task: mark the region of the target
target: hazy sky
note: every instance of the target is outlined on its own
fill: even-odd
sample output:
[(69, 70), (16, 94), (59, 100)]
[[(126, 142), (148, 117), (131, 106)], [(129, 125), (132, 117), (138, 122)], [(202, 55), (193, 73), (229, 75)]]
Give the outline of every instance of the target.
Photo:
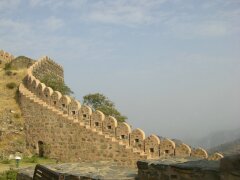
[(0, 0), (0, 47), (16, 56), (25, 55), (36, 59), (42, 56), (47, 55), (64, 66), (66, 82), (75, 92), (74, 96), (81, 100), (83, 95), (90, 93), (99, 92), (104, 94), (114, 101), (121, 112), (129, 118), (128, 122), (135, 128), (140, 127), (148, 134), (153, 133), (163, 136), (183, 139), (187, 136), (196, 137), (201, 137), (213, 131), (240, 127), (240, 0)]

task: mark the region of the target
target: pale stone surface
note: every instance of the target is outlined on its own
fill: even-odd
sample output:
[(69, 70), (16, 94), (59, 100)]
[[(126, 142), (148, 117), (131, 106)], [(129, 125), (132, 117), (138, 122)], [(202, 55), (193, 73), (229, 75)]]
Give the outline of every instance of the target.
[(178, 157), (189, 157), (191, 153), (191, 148), (187, 145), (183, 143), (182, 143), (178, 145), (177, 144), (175, 151), (175, 156)]
[(95, 128), (99, 131), (102, 132), (103, 128), (103, 123), (105, 116), (101, 111), (96, 110), (96, 111), (93, 112), (91, 122), (91, 127)]
[(159, 149), (160, 141), (159, 137), (158, 137), (155, 135), (151, 135), (145, 139), (145, 151), (149, 156), (151, 158), (155, 158), (159, 157)]
[(166, 139), (162, 139), (160, 145), (160, 156), (167, 157), (169, 157), (174, 156), (175, 148), (175, 144), (172, 140), (165, 138)]
[(209, 159), (207, 160), (219, 160), (223, 158), (223, 155), (219, 153), (215, 153), (213, 154), (207, 158)]
[[(97, 179), (101, 180), (133, 180), (136, 178), (137, 174), (137, 169), (133, 168), (128, 168), (120, 166), (119, 166), (115, 163), (104, 161), (98, 161), (100, 162), (86, 163), (83, 162), (79, 163), (69, 163), (54, 165), (46, 165), (47, 168), (59, 173), (63, 173), (67, 176), (71, 175), (75, 178), (90, 178), (93, 180)], [(32, 179), (34, 171), (34, 168), (21, 169), (18, 175), (18, 180)]]
[(51, 97), (53, 93), (53, 89), (50, 87), (46, 87), (43, 92), (44, 96), (43, 95), (43, 99), (47, 104), (51, 105), (51, 98), (49, 97)]
[(197, 149), (192, 149), (191, 156), (193, 157), (200, 158), (204, 158), (202, 159), (208, 158), (208, 154), (207, 154), (206, 150), (205, 150), (202, 148), (195, 148)]
[(121, 123), (119, 123), (117, 128), (116, 131), (116, 137), (117, 139), (122, 141), (125, 145), (129, 145), (129, 136), (131, 132), (131, 128), (130, 127), (127, 123), (123, 122)]
[(205, 159), (198, 159), (190, 157), (188, 158), (172, 158), (157, 160), (146, 160), (137, 162), (138, 170), (138, 178), (141, 180), (151, 180), (155, 179), (168, 180), (172, 179), (187, 180), (240, 180), (240, 154), (234, 155), (227, 157), (222, 158), (220, 161), (212, 160), (212, 161)]
[(168, 158), (170, 159), (166, 159), (153, 161), (145, 160), (147, 161), (139, 161), (137, 162), (138, 168), (138, 176), (140, 180), (160, 179), (163, 180), (177, 179), (192, 180), (219, 180), (220, 177), (218, 167), (219, 169), (219, 161), (212, 161), (192, 159), (188, 158), (189, 159), (179, 159), (173, 158), (175, 159)]
[(116, 135), (117, 121), (114, 117), (110, 116), (109, 116), (105, 117), (105, 118), (103, 122), (103, 132), (106, 134), (112, 136), (110, 137), (115, 137)]
[(79, 120), (83, 122), (87, 125), (90, 126), (91, 122), (92, 110), (89, 106), (83, 105), (81, 108), (80, 112), (79, 113)]
[(62, 96), (62, 94), (61, 93), (57, 91), (53, 91), (53, 92), (50, 98), (51, 98), (50, 101), (51, 101), (51, 105), (59, 109), (62, 109), (60, 108), (59, 108), (58, 103), (60, 99)]
[(69, 105), (69, 115), (75, 119), (78, 119), (79, 115), (79, 113), (81, 106), (80, 102), (74, 99), (71, 99), (71, 101)]
[(58, 108), (62, 111), (63, 111), (64, 114), (68, 114), (68, 111), (69, 105), (71, 102), (71, 98), (69, 96), (65, 95), (63, 95), (57, 103)]
[(133, 147), (138, 149), (144, 151), (144, 145), (145, 135), (144, 131), (138, 128), (134, 130), (133, 130), (131, 134), (130, 135), (130, 145), (133, 146)]

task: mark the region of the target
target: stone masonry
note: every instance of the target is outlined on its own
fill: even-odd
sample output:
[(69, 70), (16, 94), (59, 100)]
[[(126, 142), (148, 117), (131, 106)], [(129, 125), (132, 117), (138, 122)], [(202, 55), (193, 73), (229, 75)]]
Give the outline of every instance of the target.
[(137, 160), (165, 158), (172, 157), (190, 157), (218, 159), (223, 158), (219, 153), (209, 157), (206, 151), (202, 148), (192, 149), (186, 144), (175, 144), (171, 139), (161, 139), (155, 135), (145, 136), (144, 130), (138, 129), (132, 130), (130, 125), (126, 123), (118, 123), (114, 117), (105, 116), (101, 111), (93, 111), (90, 107), (83, 105), (78, 101), (69, 96), (63, 95), (59, 92), (53, 90), (38, 80), (42, 77), (53, 73), (58, 77), (63, 80), (63, 68), (48, 57), (43, 57), (28, 69), (28, 73), (23, 82), (19, 87), (21, 108), (25, 119), (25, 129), (27, 146), (32, 152), (53, 158), (56, 158), (62, 161), (70, 161), (74, 162), (81, 161), (87, 161), (110, 160), (116, 162), (120, 165), (135, 166)]

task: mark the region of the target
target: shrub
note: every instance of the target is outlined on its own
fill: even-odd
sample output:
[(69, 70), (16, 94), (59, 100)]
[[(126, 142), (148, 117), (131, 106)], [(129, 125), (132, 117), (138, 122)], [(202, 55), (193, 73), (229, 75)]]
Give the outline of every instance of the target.
[(6, 63), (4, 69), (5, 70), (9, 70), (13, 67), (11, 67), (11, 63)]
[(1, 174), (0, 175), (0, 180), (16, 180), (18, 171), (16, 170), (11, 170), (13, 169), (6, 171)]
[(16, 83), (12, 82), (11, 83), (7, 83), (6, 86), (8, 89), (13, 89), (17, 86)]
[(6, 172), (6, 175), (8, 180), (16, 180), (18, 171), (16, 170), (10, 170)]
[(13, 74), (13, 72), (9, 70), (8, 70), (4, 73), (8, 76), (14, 75)]
[(64, 95), (68, 95), (73, 94), (72, 90), (57, 76), (53, 74), (47, 74), (49, 75), (45, 75), (42, 79), (39, 80), (42, 82), (47, 86), (52, 88), (53, 90), (61, 92)]
[(21, 117), (20, 113), (16, 113), (15, 115), (14, 113), (14, 118), (15, 118), (19, 119)]

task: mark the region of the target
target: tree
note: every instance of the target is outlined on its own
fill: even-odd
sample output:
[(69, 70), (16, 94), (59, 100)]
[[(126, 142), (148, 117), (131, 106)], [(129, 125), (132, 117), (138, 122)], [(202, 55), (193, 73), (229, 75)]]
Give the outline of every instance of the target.
[(95, 94), (89, 94), (83, 97), (83, 104), (90, 106), (93, 110), (99, 110), (105, 114), (106, 115), (112, 116), (116, 118), (118, 122), (126, 122), (124, 121), (128, 118), (127, 117), (122, 115), (115, 107), (115, 104), (105, 96), (103, 94), (97, 93), (93, 93)]
[(58, 91), (62, 93), (64, 95), (69, 95), (73, 94), (73, 92), (64, 82), (64, 81), (57, 76), (53, 74), (48, 74), (44, 76), (39, 80), (42, 82), (47, 86), (52, 88), (54, 91)]

